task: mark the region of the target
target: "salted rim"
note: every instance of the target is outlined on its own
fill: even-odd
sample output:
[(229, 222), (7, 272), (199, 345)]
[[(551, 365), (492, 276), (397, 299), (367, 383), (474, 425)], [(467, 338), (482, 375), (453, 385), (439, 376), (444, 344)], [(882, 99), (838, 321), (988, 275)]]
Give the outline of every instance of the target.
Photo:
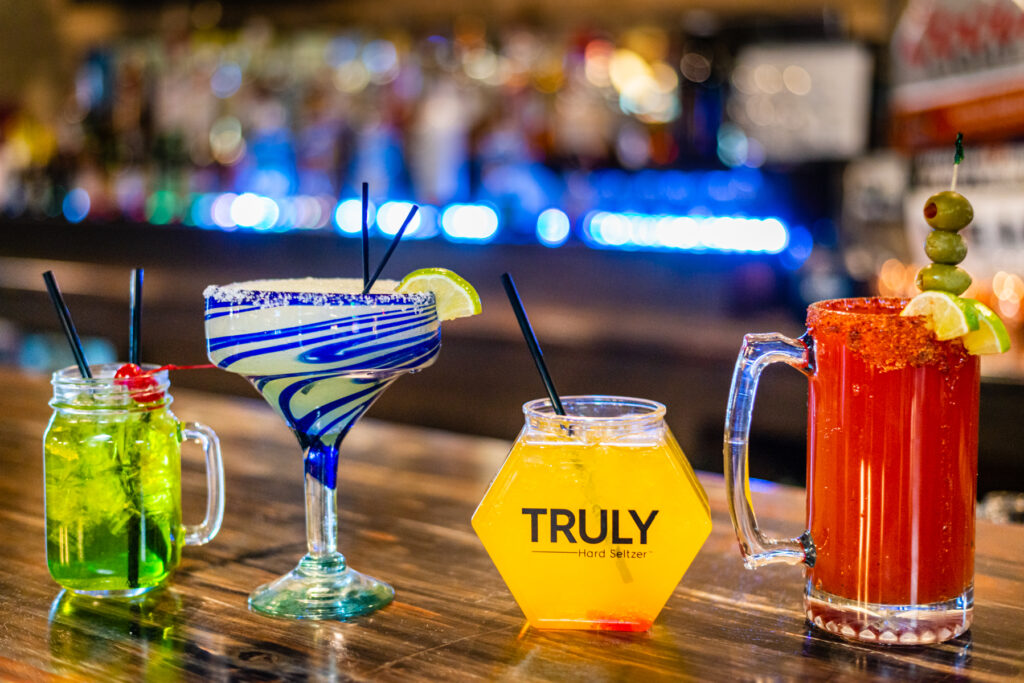
[(930, 365), (958, 367), (970, 357), (959, 338), (939, 341), (928, 327), (925, 317), (899, 315), (909, 300), (897, 297), (864, 297), (858, 298), (824, 300), (808, 305), (806, 324), (818, 344), (829, 338), (840, 338), (840, 343), (872, 367), (887, 371)]
[(378, 280), (374, 284), (369, 294), (362, 294), (363, 280), (355, 278), (317, 278), (309, 277), (289, 279), (264, 279), (209, 286), (202, 292), (205, 299), (229, 304), (244, 303), (270, 304), (279, 303), (308, 303), (317, 305), (353, 303), (386, 304), (428, 304), (434, 301), (433, 292), (402, 293), (394, 291), (400, 282), (393, 280)]

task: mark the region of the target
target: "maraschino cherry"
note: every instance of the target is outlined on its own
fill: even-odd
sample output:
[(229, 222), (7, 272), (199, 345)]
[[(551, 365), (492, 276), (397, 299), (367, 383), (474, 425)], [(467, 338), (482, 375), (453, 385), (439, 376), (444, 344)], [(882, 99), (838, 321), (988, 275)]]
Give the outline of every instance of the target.
[(150, 372), (144, 371), (138, 364), (128, 363), (121, 366), (115, 374), (115, 383), (127, 387), (131, 393), (133, 400), (139, 403), (151, 403), (162, 399), (164, 395), (163, 391), (145, 391), (158, 386), (158, 382), (151, 376)]
[(152, 376), (158, 372), (172, 370), (212, 369), (217, 367), (211, 364), (183, 365), (169, 364), (147, 370), (143, 370), (139, 365), (132, 363), (126, 363), (119, 368), (115, 374), (115, 383), (127, 387), (132, 393), (132, 399), (139, 403), (149, 403), (163, 399), (165, 393), (161, 390), (151, 391), (145, 391), (148, 389), (158, 387), (159, 383)]

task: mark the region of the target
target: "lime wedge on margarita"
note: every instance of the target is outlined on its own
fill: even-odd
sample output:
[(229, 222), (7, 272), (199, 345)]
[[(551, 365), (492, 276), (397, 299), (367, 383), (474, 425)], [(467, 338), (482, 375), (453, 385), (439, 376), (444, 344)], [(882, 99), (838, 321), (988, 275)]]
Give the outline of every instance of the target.
[(1001, 353), (1008, 351), (1011, 344), (1009, 335), (1005, 326), (999, 317), (988, 307), (974, 299), (964, 299), (968, 306), (975, 310), (979, 324), (979, 328), (964, 335), (962, 341), (968, 352), (975, 355)]
[(434, 267), (415, 270), (404, 277), (395, 290), (402, 293), (434, 292), (438, 317), (442, 321), (479, 314), (482, 309), (480, 297), (472, 285), (462, 277), (450, 270), (443, 268)]
[(942, 341), (957, 338), (979, 329), (978, 315), (974, 307), (959, 297), (948, 292), (936, 290), (929, 290), (915, 296), (901, 312), (901, 316), (921, 316), (926, 318), (926, 324), (935, 334), (938, 340)]

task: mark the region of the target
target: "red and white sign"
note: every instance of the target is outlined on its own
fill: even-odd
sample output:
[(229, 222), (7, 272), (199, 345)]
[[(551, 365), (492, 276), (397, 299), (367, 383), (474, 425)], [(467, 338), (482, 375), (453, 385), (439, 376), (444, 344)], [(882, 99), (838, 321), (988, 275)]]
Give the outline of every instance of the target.
[(1003, 140), (1024, 133), (1024, 5), (1012, 0), (912, 0), (898, 24), (892, 44), (894, 86), (891, 101), (892, 143), (907, 149), (950, 144), (959, 131), (972, 143)]

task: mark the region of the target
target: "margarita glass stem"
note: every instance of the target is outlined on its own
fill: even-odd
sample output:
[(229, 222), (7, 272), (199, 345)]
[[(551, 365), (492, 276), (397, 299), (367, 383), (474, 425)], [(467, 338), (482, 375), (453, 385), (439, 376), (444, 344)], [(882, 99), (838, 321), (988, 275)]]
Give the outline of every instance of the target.
[(337, 550), (337, 502), (336, 489), (329, 488), (310, 474), (306, 472), (305, 479), (306, 521), (308, 553), (310, 557), (319, 559), (340, 554)]
[[(347, 619), (377, 610), (391, 602), (394, 596), (394, 589), (384, 582), (351, 569), (337, 549), (337, 489), (326, 485), (313, 473), (306, 472), (304, 482), (306, 514), (307, 552), (294, 570), (272, 582), (259, 587), (250, 595), (249, 604), (254, 611), (273, 616), (302, 619)], [(327, 480), (334, 484), (334, 476), (328, 476)]]

